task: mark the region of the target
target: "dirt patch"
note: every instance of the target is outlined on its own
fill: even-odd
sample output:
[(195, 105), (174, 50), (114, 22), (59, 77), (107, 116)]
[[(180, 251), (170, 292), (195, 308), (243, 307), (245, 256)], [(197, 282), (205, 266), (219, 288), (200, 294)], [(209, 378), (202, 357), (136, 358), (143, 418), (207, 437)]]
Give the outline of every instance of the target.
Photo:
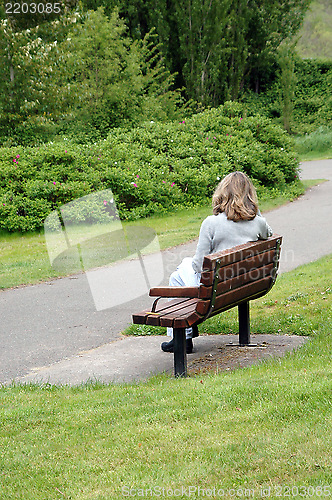
[[(309, 337), (272, 335), (262, 335), (252, 336), (251, 342), (256, 345), (243, 347), (236, 345), (237, 340), (236, 336), (231, 336), (212, 336), (213, 340), (207, 336), (198, 338), (196, 347), (196, 338), (193, 358), (188, 354), (188, 375), (194, 375), (208, 373), (208, 372), (217, 373), (221, 371), (230, 371), (235, 369), (247, 367), (259, 363), (266, 359), (276, 357), (283, 357), (286, 353), (303, 346)], [(205, 346), (204, 342), (208, 343)]]

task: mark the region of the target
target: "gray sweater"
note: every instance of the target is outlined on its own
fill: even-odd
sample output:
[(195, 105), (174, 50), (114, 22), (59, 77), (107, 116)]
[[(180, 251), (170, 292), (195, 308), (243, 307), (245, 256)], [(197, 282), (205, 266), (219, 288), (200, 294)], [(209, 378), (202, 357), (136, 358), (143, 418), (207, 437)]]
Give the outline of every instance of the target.
[(267, 223), (264, 217), (259, 214), (252, 220), (248, 221), (240, 221), (236, 222), (227, 219), (225, 213), (219, 213), (221, 214), (208, 216), (203, 222), (201, 226), (196, 252), (192, 262), (193, 269), (198, 273), (202, 272), (202, 268), (204, 256), (213, 253), (252, 241), (256, 241), (259, 239), (266, 239), (272, 235), (272, 230)]

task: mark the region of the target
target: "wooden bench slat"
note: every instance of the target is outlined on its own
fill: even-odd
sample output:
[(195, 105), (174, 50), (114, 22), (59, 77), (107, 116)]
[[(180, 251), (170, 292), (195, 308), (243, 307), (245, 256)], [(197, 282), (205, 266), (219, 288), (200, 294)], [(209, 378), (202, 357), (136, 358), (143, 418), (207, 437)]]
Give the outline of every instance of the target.
[[(245, 272), (245, 271), (255, 269), (264, 265), (274, 262), (275, 251), (269, 251), (256, 257), (244, 260), (237, 263), (226, 266), (219, 269), (219, 280), (227, 280)], [(214, 281), (214, 270), (206, 273), (202, 274), (201, 283), (208, 287), (212, 285)]]
[[(203, 318), (203, 317), (196, 312), (194, 312), (188, 317), (185, 320), (188, 326), (189, 327), (200, 322)], [(173, 325), (174, 328), (183, 328), (183, 320), (175, 319)]]
[(196, 304), (199, 299), (195, 298), (180, 298), (176, 299), (170, 300), (166, 302), (161, 306), (156, 309), (156, 313), (158, 313), (165, 314), (170, 312), (171, 311), (176, 310), (180, 311), (185, 307), (193, 305), (197, 305)]
[(197, 298), (199, 291), (199, 286), (195, 287), (175, 287), (155, 287), (149, 290), (149, 296), (162, 297), (174, 297), (179, 298), (183, 297), (192, 298)]
[[(189, 304), (180, 311), (171, 311), (166, 314), (164, 314), (160, 320), (161, 325), (164, 326), (173, 327), (173, 321), (178, 318), (185, 324), (184, 328), (188, 326), (188, 320), (193, 314), (197, 315), (199, 319), (207, 313), (209, 309), (210, 301), (197, 300), (195, 304)], [(198, 305), (200, 306), (198, 310)], [(180, 328), (182, 326), (177, 326)], [(190, 323), (193, 324), (193, 322)]]
[[(254, 256), (248, 257), (231, 264), (224, 266), (219, 269), (219, 280), (225, 280), (230, 279), (250, 269), (256, 268), (274, 261), (275, 253), (275, 249), (271, 250), (268, 250)], [(201, 278), (201, 283), (207, 286), (211, 286), (214, 280), (214, 270), (203, 272)]]
[(188, 307), (179, 314), (172, 313), (165, 315), (160, 318), (160, 326), (170, 327), (177, 328), (186, 328), (190, 326), (196, 322), (200, 321), (204, 316), (197, 313), (196, 307)]
[(256, 269), (273, 262), (275, 254), (275, 250), (270, 250), (253, 257), (247, 258), (236, 263), (225, 266), (219, 269), (219, 273), (218, 274), (219, 280), (227, 280), (242, 274), (249, 270)]
[[(158, 304), (159, 307), (156, 310), (156, 315), (158, 312), (159, 316), (161, 312), (179, 303), (183, 304), (182, 303), (187, 300), (191, 300), (188, 298), (177, 298), (167, 302)], [(140, 312), (140, 313), (133, 314), (133, 322), (136, 324), (145, 324), (145, 321), (146, 317), (153, 314), (150, 309), (149, 310), (145, 310)]]
[[(246, 285), (242, 287), (225, 293), (216, 298), (214, 309), (217, 312), (221, 312), (225, 306), (226, 307), (230, 304), (236, 304), (245, 299), (250, 300), (255, 297), (256, 294), (264, 290), (268, 290), (271, 284), (271, 278), (270, 276), (257, 281)], [(197, 303), (197, 312), (201, 314), (201, 303)]]
[[(263, 266), (252, 269), (249, 268), (248, 272), (239, 275), (234, 277), (234, 278), (219, 282), (217, 286), (217, 295), (244, 285), (251, 281), (255, 281), (264, 277), (271, 276), (274, 268), (274, 264), (272, 263)], [(200, 287), (199, 298), (204, 299), (209, 299), (212, 295), (213, 287), (211, 286), (209, 287)]]
[(214, 262), (218, 259), (220, 262), (221, 267), (226, 265), (231, 264), (244, 259), (263, 252), (269, 249), (275, 248), (278, 240), (280, 240), (280, 236), (275, 235), (270, 238), (266, 240), (260, 240), (244, 244), (213, 254), (204, 257), (203, 265), (203, 269), (209, 270), (214, 269)]
[(177, 317), (185, 315), (188, 315), (189, 312), (195, 312), (196, 306), (198, 299), (190, 299), (178, 303), (168, 307), (159, 312), (159, 311), (154, 314), (146, 315), (146, 324), (157, 326), (172, 326), (172, 324), (168, 325), (162, 325), (160, 320), (169, 317)]
[[(186, 321), (189, 327), (198, 323), (200, 323), (204, 316), (202, 316), (196, 311), (186, 318)], [(177, 319), (175, 319), (174, 322), (174, 328), (183, 328), (183, 326), (180, 326), (180, 321)]]

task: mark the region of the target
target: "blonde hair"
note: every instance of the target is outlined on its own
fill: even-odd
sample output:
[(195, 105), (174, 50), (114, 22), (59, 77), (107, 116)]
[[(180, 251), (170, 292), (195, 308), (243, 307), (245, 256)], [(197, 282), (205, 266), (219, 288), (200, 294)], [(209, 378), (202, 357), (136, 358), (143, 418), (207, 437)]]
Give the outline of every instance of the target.
[(249, 177), (243, 172), (236, 171), (227, 175), (218, 185), (214, 193), (212, 200), (213, 214), (216, 215), (224, 212), (228, 219), (236, 222), (242, 220), (252, 220), (257, 215), (258, 209), (258, 204), (256, 191)]

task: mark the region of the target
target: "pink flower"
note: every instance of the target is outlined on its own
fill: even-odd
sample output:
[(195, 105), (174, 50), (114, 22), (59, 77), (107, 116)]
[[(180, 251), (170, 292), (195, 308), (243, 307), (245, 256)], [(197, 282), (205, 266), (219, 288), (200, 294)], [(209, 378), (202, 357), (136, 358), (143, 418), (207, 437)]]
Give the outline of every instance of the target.
[(54, 180), (53, 182), (54, 186), (56, 183)]
[(107, 201), (105, 199), (104, 202), (103, 202), (105, 206), (107, 205)]
[(174, 181), (171, 185), (172, 188), (175, 184)]
[(162, 183), (166, 183), (167, 182), (163, 180)]
[(65, 153), (67, 153), (67, 150), (65, 150)]
[(16, 158), (20, 158), (20, 157), (19, 153), (16, 157)]
[(136, 177), (139, 178), (139, 175), (137, 173)]
[(227, 137), (229, 134), (226, 134)]
[(17, 161), (14, 157), (13, 162), (15, 162), (16, 164)]
[(136, 183), (133, 183), (134, 188), (135, 187), (138, 187)]

